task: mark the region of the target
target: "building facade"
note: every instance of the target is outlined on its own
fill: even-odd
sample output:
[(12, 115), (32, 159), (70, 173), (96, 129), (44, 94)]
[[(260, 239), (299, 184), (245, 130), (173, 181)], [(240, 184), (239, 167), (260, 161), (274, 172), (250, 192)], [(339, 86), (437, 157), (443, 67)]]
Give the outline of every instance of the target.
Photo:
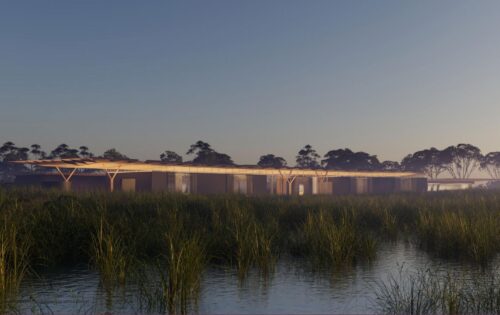
[[(212, 174), (188, 173), (154, 172), (134, 172), (118, 173), (114, 179), (113, 190), (128, 192), (174, 192), (196, 194), (223, 194), (230, 193), (250, 195), (339, 195), (362, 194), (379, 194), (399, 192), (422, 192), (427, 191), (427, 181), (425, 177), (336, 177), (298, 176), (292, 179), (286, 177), (271, 175)], [(15, 185), (22, 186), (36, 186), (44, 188), (57, 188), (81, 192), (90, 191), (110, 191), (110, 178), (104, 173), (74, 173), (68, 182), (58, 173), (35, 173), (16, 176)]]

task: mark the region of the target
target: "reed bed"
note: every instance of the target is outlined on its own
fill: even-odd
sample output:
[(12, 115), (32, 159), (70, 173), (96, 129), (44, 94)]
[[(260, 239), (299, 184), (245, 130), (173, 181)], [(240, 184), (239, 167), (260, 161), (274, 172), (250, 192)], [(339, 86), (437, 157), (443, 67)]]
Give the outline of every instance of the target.
[(499, 270), (491, 270), (486, 273), (477, 275), (472, 274), (466, 275), (458, 273), (442, 272), (436, 272), (431, 269), (411, 270), (401, 268), (397, 274), (390, 275), (387, 280), (377, 283), (375, 288), (376, 296), (374, 303), (374, 308), (377, 313), (386, 314), (409, 314), (413, 315), (428, 314), (500, 314), (500, 283)]
[(369, 261), (376, 256), (378, 244), (402, 239), (412, 242), (428, 253), (442, 259), (462, 260), (487, 266), (500, 252), (500, 193), (492, 191), (449, 192), (426, 194), (401, 194), (381, 196), (357, 196), (249, 197), (233, 195), (202, 196), (159, 193), (91, 193), (79, 194), (31, 189), (0, 190), (0, 241), (0, 277), (3, 277), (1, 268), (5, 268), (5, 287), (0, 282), (0, 298), (16, 287), (28, 271), (35, 271), (41, 268), (85, 263), (99, 270), (103, 284), (111, 286), (124, 284), (143, 265), (160, 265), (164, 281), (161, 291), (166, 302), (166, 309), (181, 312), (194, 293), (205, 265), (224, 265), (236, 268), (243, 279), (250, 268), (256, 268), (266, 274), (272, 271), (275, 261), (282, 256), (297, 257), (323, 267), (350, 267), (362, 261)]

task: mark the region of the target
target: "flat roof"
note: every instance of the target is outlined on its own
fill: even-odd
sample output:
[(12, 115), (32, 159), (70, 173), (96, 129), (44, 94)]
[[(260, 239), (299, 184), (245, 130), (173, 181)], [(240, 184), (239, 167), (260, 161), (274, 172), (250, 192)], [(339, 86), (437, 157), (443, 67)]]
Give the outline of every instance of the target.
[(70, 159), (36, 160), (13, 161), (12, 163), (35, 165), (40, 167), (66, 169), (83, 169), (100, 170), (112, 172), (169, 172), (182, 173), (215, 174), (250, 175), (259, 175), (280, 176), (289, 177), (293, 176), (344, 177), (425, 177), (424, 175), (413, 172), (387, 171), (349, 171), (318, 169), (312, 169), (292, 168), (288, 167), (282, 168), (264, 168), (257, 166), (212, 166), (189, 164), (188, 163), (178, 164), (165, 163), (160, 161), (149, 161), (143, 162), (136, 160), (111, 160), (96, 158), (74, 158)]

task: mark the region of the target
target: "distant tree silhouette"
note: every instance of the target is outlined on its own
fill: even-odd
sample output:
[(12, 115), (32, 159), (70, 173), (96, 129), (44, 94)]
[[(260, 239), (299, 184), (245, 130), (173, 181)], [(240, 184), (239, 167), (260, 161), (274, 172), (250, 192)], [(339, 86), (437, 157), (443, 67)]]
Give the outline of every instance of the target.
[(443, 151), (444, 158), (450, 161), (446, 166), (446, 169), (453, 178), (465, 179), (470, 177), (473, 171), (478, 168), (483, 157), (479, 148), (470, 144), (459, 144), (455, 146), (450, 146)]
[(481, 169), (486, 170), (492, 179), (500, 179), (500, 152), (491, 152), (482, 157), (480, 165)]
[(73, 158), (79, 158), (80, 156), (78, 155), (79, 151), (78, 149), (71, 148), (66, 144), (63, 143), (58, 146), (53, 150), (51, 152), (49, 156), (49, 158), (55, 159), (56, 158), (64, 159)]
[(0, 157), (3, 162), (21, 160), (27, 160), (29, 157), (29, 149), (25, 147), (17, 147), (14, 143), (9, 141), (9, 142), (4, 143), (0, 148)]
[(261, 156), (257, 165), (261, 167), (272, 168), (281, 168), (286, 166), (287, 164), (286, 160), (284, 158), (276, 156), (272, 154), (266, 154), (268, 155), (263, 155)]
[(438, 177), (442, 173), (447, 170), (447, 166), (452, 160), (450, 155), (433, 147), (431, 148), (418, 151), (412, 154), (407, 155), (401, 162), (401, 166), (403, 170), (410, 171), (421, 172), (427, 175), (429, 178), (434, 179)]
[(311, 145), (307, 144), (298, 153), (296, 157), (296, 161), (297, 167), (304, 168), (310, 168), (312, 169), (321, 167), (319, 166), (318, 160), (321, 156), (313, 149)]
[(12, 161), (27, 160), (29, 157), (29, 149), (25, 147), (17, 147), (14, 143), (9, 141), (4, 143), (0, 148), (0, 182), (8, 182), (14, 180), (14, 174), (20, 172), (24, 172), (28, 170), (23, 164), (19, 164), (8, 163)]
[(399, 162), (395, 161), (383, 161), (381, 164), (381, 169), (387, 171), (396, 171), (401, 170), (401, 166)]
[(195, 164), (210, 165), (234, 165), (234, 163), (229, 155), (222, 153), (217, 152), (211, 148), (211, 147), (208, 143), (201, 141), (197, 141), (195, 144), (191, 145), (189, 150), (185, 153), (189, 155), (193, 154), (197, 156), (191, 162)]
[(490, 152), (483, 157), (480, 164), (481, 169), (486, 170), (492, 179), (500, 179), (500, 152)]
[(129, 158), (125, 155), (121, 153), (114, 148), (111, 148), (104, 152), (102, 156), (101, 157), (105, 159), (112, 160), (128, 160)]
[(160, 158), (162, 162), (178, 163), (182, 163), (183, 160), (182, 157), (175, 152), (166, 150), (166, 151), (160, 154)]
[(44, 159), (46, 158), (46, 154), (42, 149), (41, 151), (41, 146), (38, 144), (32, 144), (30, 153), (32, 154), (35, 159)]
[(322, 164), (325, 168), (329, 169), (346, 170), (376, 170), (381, 168), (381, 165), (378, 159), (375, 155), (370, 155), (364, 152), (354, 152), (347, 148), (345, 149), (338, 149), (330, 151), (324, 155), (325, 160), (322, 160)]
[(83, 158), (92, 158), (94, 156), (93, 153), (90, 152), (88, 147), (84, 146), (80, 146), (79, 149), (79, 156)]

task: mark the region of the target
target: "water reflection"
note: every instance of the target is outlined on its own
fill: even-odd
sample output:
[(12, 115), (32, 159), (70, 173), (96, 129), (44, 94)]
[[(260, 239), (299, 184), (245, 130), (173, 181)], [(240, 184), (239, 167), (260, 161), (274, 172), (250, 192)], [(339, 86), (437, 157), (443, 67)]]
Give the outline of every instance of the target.
[[(303, 261), (292, 260), (284, 258), (278, 261), (273, 272), (266, 275), (252, 269), (246, 278), (241, 280), (236, 270), (231, 268), (209, 267), (204, 274), (199, 299), (192, 312), (241, 314), (248, 313), (271, 313), (275, 314), (296, 313), (341, 313), (346, 314), (373, 313), (376, 283), (386, 279), (403, 265), (408, 269), (431, 268), (437, 271), (455, 271), (467, 274), (479, 271), (478, 267), (457, 262), (446, 262), (432, 258), (407, 243), (401, 242), (393, 244), (385, 244), (378, 252), (377, 259), (370, 263), (363, 263), (349, 269), (335, 270), (317, 270)], [(24, 313), (102, 313), (108, 311), (116, 313), (141, 313), (137, 285), (130, 283), (124, 288), (109, 292), (100, 286), (98, 274), (94, 271), (89, 271), (86, 265), (71, 269), (46, 272), (39, 278), (28, 279), (23, 285), (19, 302), (19, 312)], [(494, 264), (498, 266), (498, 259)]]

